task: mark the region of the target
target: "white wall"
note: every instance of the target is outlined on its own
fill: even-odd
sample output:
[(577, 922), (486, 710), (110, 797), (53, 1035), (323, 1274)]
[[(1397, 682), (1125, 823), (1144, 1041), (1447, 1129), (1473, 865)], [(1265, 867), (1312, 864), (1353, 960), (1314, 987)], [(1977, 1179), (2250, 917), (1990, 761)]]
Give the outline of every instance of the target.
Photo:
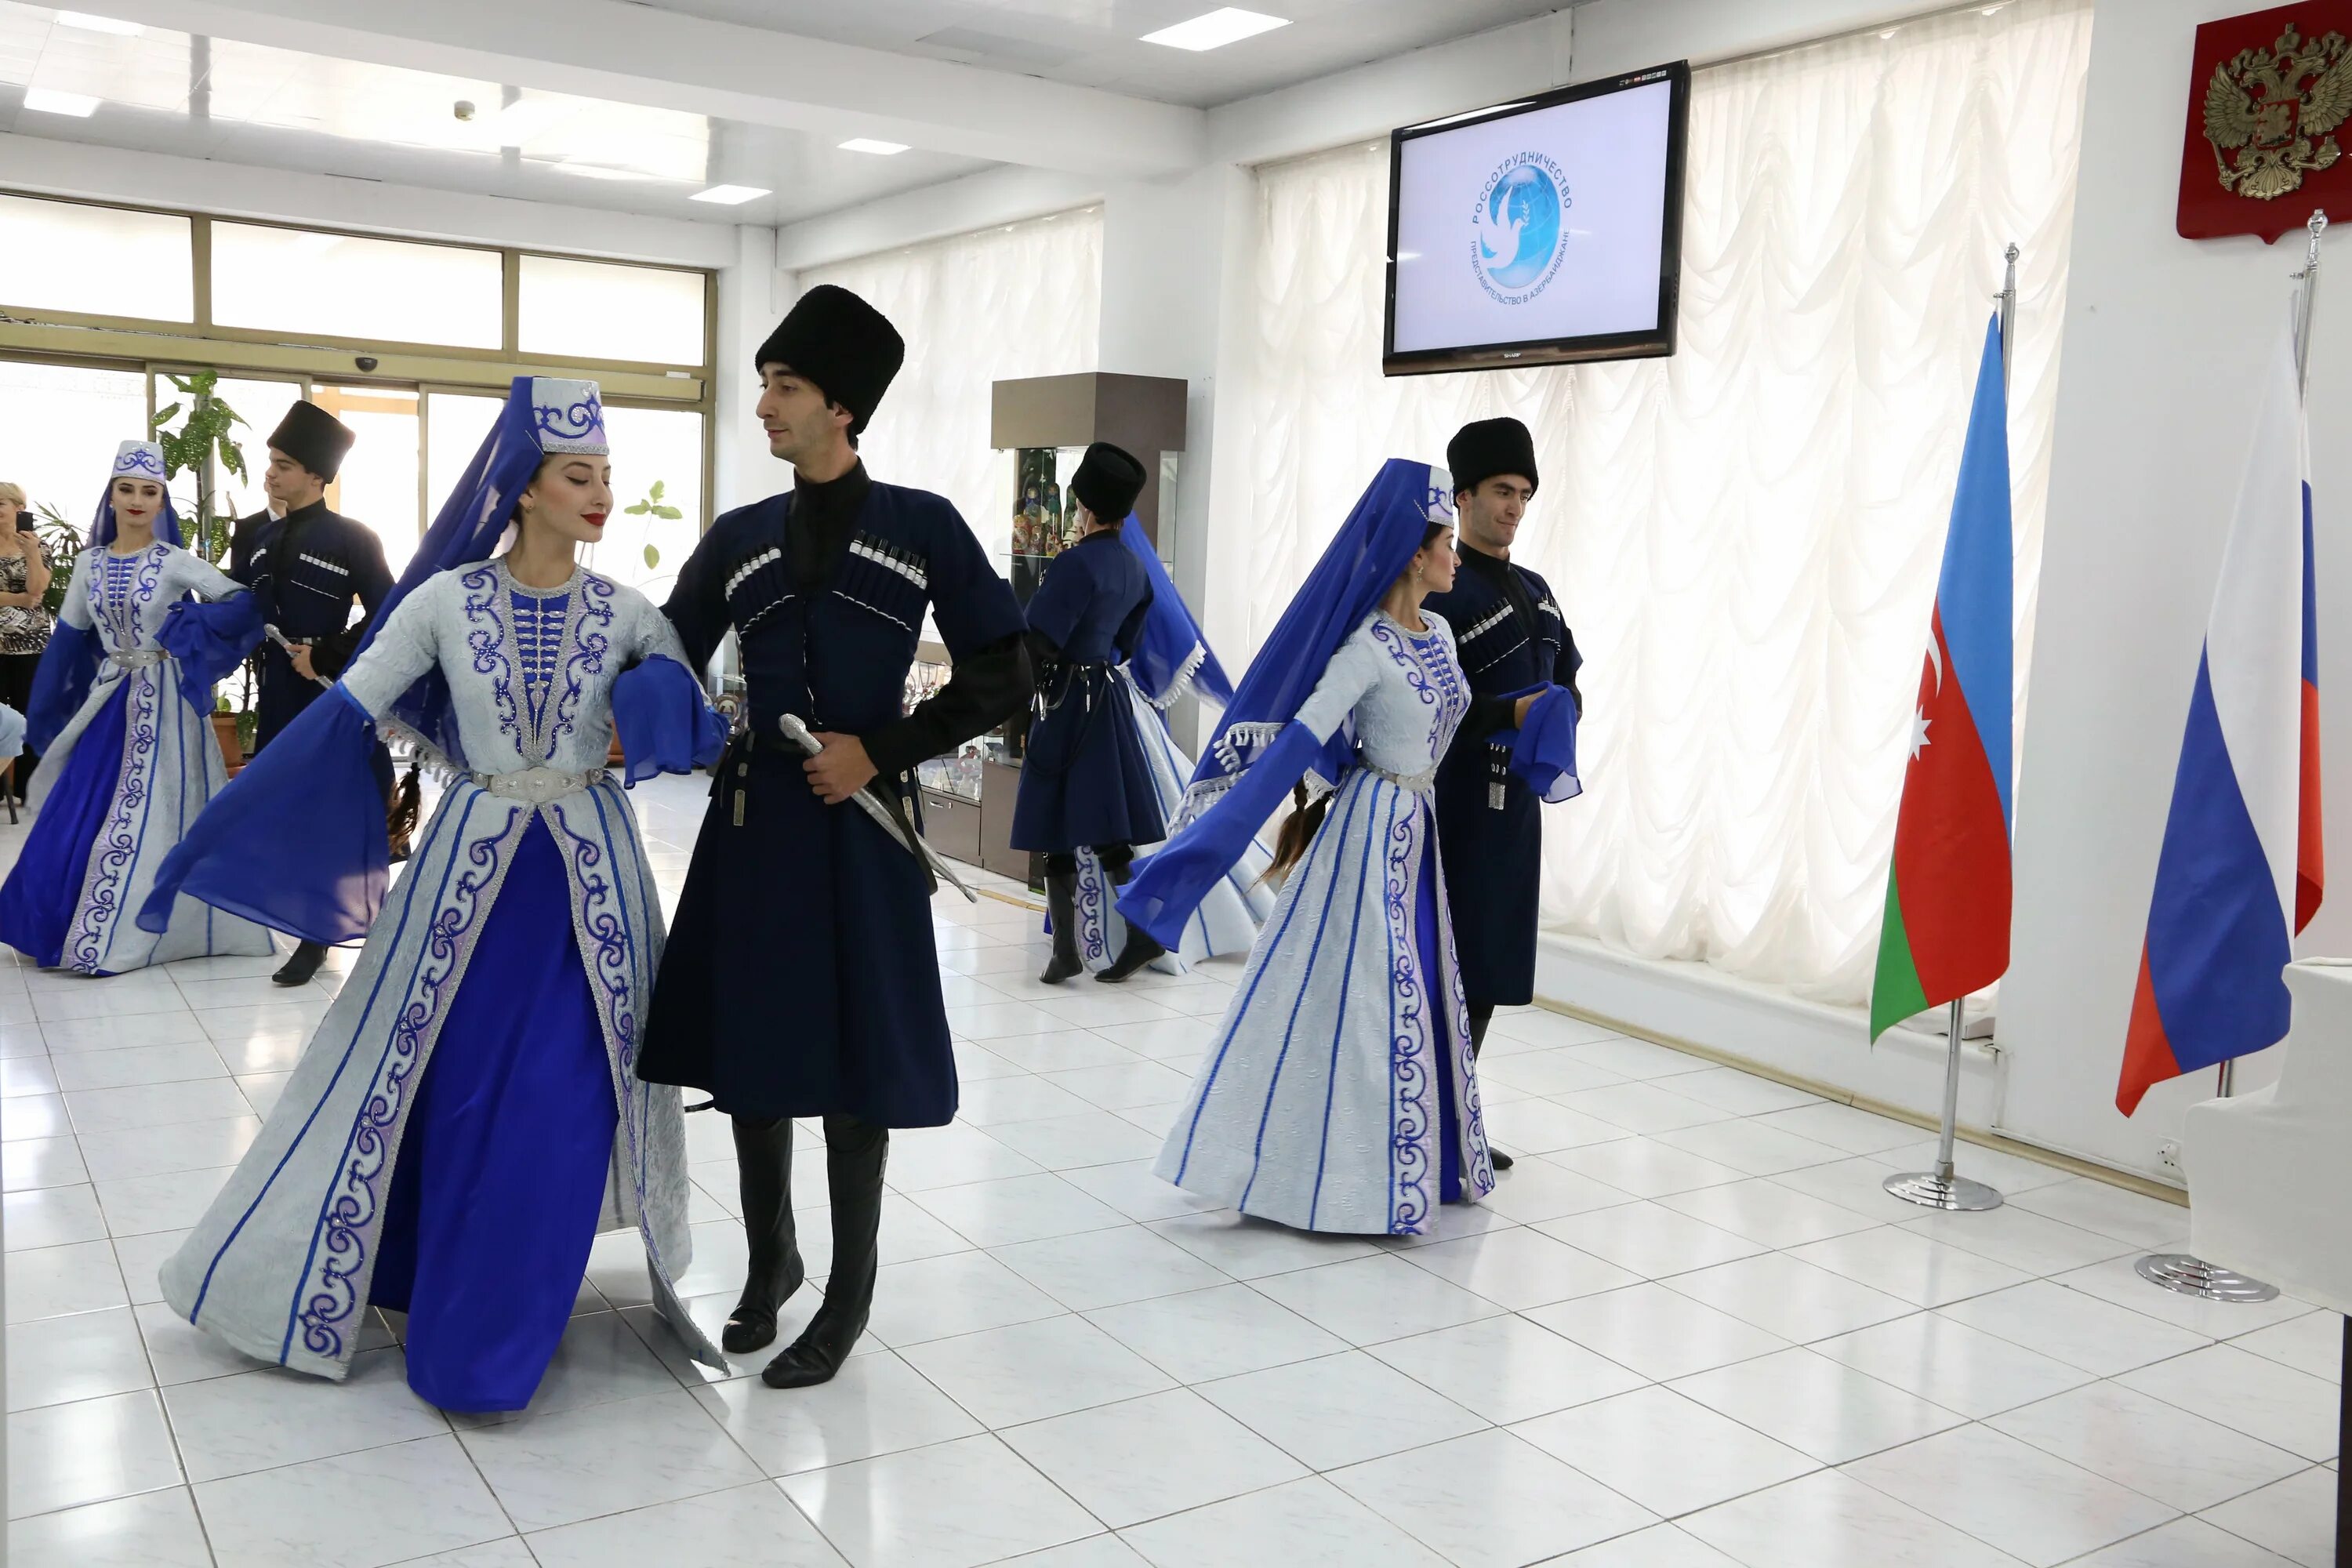
[[(2001, 1121), (2014, 1136), (2149, 1174), (2163, 1174), (2158, 1146), (2178, 1135), (2184, 1105), (2212, 1093), (2211, 1072), (2153, 1092), (2127, 1122), (2112, 1101), (2163, 823), (2210, 598), (2252, 426), (2251, 388), (2281, 316), (2303, 242), (2187, 241), (2173, 231), (2194, 26), (2246, 9), (2240, 0), (2132, 0), (2098, 18), (2093, 44), (2035, 658), (2017, 800), (2015, 962), (2003, 989), (2000, 1028), (2008, 1079)], [(2344, 438), (2352, 387), (2352, 254), (2339, 237), (2320, 295), (2309, 396), (2313, 437), (2325, 769), (2335, 893), (2298, 947), (2299, 954), (2352, 952), (2352, 443)], [(2242, 1087), (2268, 1081), (2274, 1051), (2241, 1069)]]

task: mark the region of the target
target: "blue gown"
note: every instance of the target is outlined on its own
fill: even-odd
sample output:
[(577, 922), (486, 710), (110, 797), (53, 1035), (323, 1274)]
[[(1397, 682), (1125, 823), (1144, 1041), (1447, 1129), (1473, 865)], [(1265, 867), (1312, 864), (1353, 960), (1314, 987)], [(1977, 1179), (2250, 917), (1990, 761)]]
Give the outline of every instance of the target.
[[(634, 777), (715, 759), (723, 736), (664, 620), (640, 595), (583, 571), (560, 590), (527, 589), (497, 561), (433, 576), (401, 602), (340, 683), (247, 767), (167, 864), (144, 920), (202, 902), (247, 911), (309, 941), (366, 940), (359, 960), (248, 1153), (161, 1274), (166, 1299), (182, 1316), (249, 1354), (331, 1378), (346, 1372), (365, 1305), (405, 1310), (409, 1384), (443, 1409), (500, 1412), (528, 1404), (562, 1334), (596, 1231), (633, 1224), (644, 1236), (656, 1302), (697, 1355), (719, 1363), (677, 1300), (674, 1281), (689, 1261), (682, 1112), (677, 1090), (644, 1085), (634, 1075), (643, 1011), (662, 941), (661, 911), (629, 805), (603, 763), (617, 725)], [(379, 721), (403, 692), (437, 667), (471, 771), (457, 773), (388, 899), (383, 811), (370, 763)]]
[(273, 943), (260, 926), (198, 906), (181, 912), (165, 929), (143, 930), (133, 920), (166, 855), (226, 781), (226, 768), (210, 722), (214, 682), (240, 660), (260, 633), (252, 596), (225, 574), (177, 545), (159, 542), (129, 555), (96, 546), (82, 552), (58, 626), (35, 677), (26, 742), (45, 757), (30, 793), (38, 815), (0, 895), (0, 938), (45, 967), (106, 975), (202, 954), (267, 956)]

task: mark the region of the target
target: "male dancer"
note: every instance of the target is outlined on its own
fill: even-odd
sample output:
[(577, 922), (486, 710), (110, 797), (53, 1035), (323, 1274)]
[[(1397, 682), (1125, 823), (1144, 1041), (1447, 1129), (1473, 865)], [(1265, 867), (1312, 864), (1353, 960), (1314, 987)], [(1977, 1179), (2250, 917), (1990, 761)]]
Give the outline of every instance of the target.
[[(263, 748), (325, 690), (354, 652), (366, 623), (394, 585), (381, 542), (367, 526), (328, 509), (323, 497), (356, 438), (348, 427), (309, 401), (296, 401), (268, 439), (268, 461), (262, 481), (272, 511), (240, 519), (232, 536), (229, 575), (253, 589), (266, 625), (282, 636), (291, 649), (270, 637), (262, 646), (256, 752)], [(272, 978), (279, 985), (299, 986), (315, 975), (327, 949), (305, 940)], [(390, 756), (379, 746), (374, 762), (380, 783), (390, 795)], [(362, 613), (355, 621), (352, 613), (355, 600)]]
[[(969, 528), (943, 497), (870, 480), (855, 446), (903, 361), (904, 342), (882, 314), (850, 291), (826, 285), (805, 294), (756, 353), (762, 390), (757, 407), (772, 454), (793, 465), (795, 489), (721, 516), (685, 563), (666, 609), (698, 669), (735, 629), (751, 721), (722, 758), (655, 987), (637, 1071), (647, 1081), (697, 1087), (732, 1118), (750, 1258), (747, 1283), (720, 1338), (726, 1351), (747, 1354), (774, 1341), (779, 1309), (803, 1279), (790, 1194), (793, 1117), (824, 1118), (834, 1244), (825, 1300), (803, 1332), (762, 1371), (770, 1387), (798, 1387), (831, 1379), (865, 1328), (874, 1289), (887, 1129), (947, 1124), (958, 1107), (957, 1079), (940, 984), (925, 866), (851, 799), (862, 791), (913, 826), (913, 769), (1019, 712), (1032, 689), (1019, 605)], [(954, 661), (949, 684), (904, 714), (903, 689), (928, 607)], [(787, 714), (803, 722), (823, 748), (811, 757), (781, 727)]]
[[(1541, 826), (1535, 794), (1509, 770), (1510, 746), (1490, 737), (1517, 728), (1533, 699), (1528, 690), (1554, 683), (1566, 687), (1582, 709), (1575, 680), (1581, 660), (1556, 600), (1541, 576), (1510, 562), (1512, 545), (1538, 481), (1531, 436), (1520, 421), (1505, 417), (1471, 423), (1458, 431), (1447, 447), (1447, 466), (1456, 489), (1461, 567), (1452, 591), (1429, 596), (1424, 607), (1444, 616), (1455, 634), (1458, 656), (1473, 692), (1471, 707), (1440, 765), (1435, 787), (1437, 825), (1450, 911), (1476, 1052), (1482, 1046), (1496, 1007), (1531, 1002), (1539, 897)], [(1510, 1169), (1511, 1156), (1490, 1150), (1496, 1169)]]

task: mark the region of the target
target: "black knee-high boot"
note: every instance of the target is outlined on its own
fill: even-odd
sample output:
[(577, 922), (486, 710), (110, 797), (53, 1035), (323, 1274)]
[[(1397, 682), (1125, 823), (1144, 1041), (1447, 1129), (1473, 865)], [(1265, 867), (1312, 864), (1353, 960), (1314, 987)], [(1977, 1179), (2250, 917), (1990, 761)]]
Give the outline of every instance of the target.
[(1055, 853), (1046, 857), (1045, 886), (1052, 932), (1053, 955), (1038, 977), (1042, 984), (1058, 984), (1082, 973), (1084, 966), (1078, 952), (1076, 900), (1076, 873), (1075, 857)]
[[(1469, 1008), (1474, 1061), (1479, 1057), (1494, 1012), (1494, 1005), (1473, 1004)], [(1515, 1163), (1511, 1156), (1495, 1148), (1490, 1143), (1488, 1151), (1490, 1162), (1496, 1171), (1511, 1170)]]
[(824, 1118), (835, 1252), (824, 1303), (801, 1336), (763, 1370), (762, 1380), (772, 1388), (793, 1388), (824, 1383), (835, 1375), (867, 1323), (877, 1278), (878, 1231), (889, 1130), (853, 1116), (835, 1115)]
[[(1119, 984), (1166, 952), (1165, 948), (1146, 931), (1130, 922), (1121, 952), (1112, 964), (1094, 976), (1098, 983)], [(1123, 844), (1097, 849), (1111, 886), (1121, 887), (1129, 879), (1134, 851), (1131, 846)]]
[(749, 1353), (765, 1347), (776, 1337), (778, 1310), (803, 1281), (805, 1270), (797, 1246), (790, 1188), (793, 1126), (790, 1117), (761, 1121), (731, 1118), (739, 1170), (739, 1191), (750, 1245), (746, 1284), (721, 1333), (721, 1346), (731, 1353)]

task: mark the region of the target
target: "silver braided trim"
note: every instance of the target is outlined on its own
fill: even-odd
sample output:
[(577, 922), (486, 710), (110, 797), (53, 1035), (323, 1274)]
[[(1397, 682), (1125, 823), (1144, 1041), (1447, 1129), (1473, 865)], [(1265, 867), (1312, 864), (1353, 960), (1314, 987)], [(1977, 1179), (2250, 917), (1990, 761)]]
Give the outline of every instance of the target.
[(1204, 644), (1196, 642), (1192, 649), (1172, 675), (1163, 693), (1156, 698), (1146, 698), (1147, 702), (1156, 710), (1165, 712), (1189, 691), (1195, 677), (1206, 659), (1207, 650)]
[(162, 663), (169, 656), (163, 649), (141, 647), (114, 651), (108, 655), (109, 659), (117, 666), (125, 669), (151, 668)]

